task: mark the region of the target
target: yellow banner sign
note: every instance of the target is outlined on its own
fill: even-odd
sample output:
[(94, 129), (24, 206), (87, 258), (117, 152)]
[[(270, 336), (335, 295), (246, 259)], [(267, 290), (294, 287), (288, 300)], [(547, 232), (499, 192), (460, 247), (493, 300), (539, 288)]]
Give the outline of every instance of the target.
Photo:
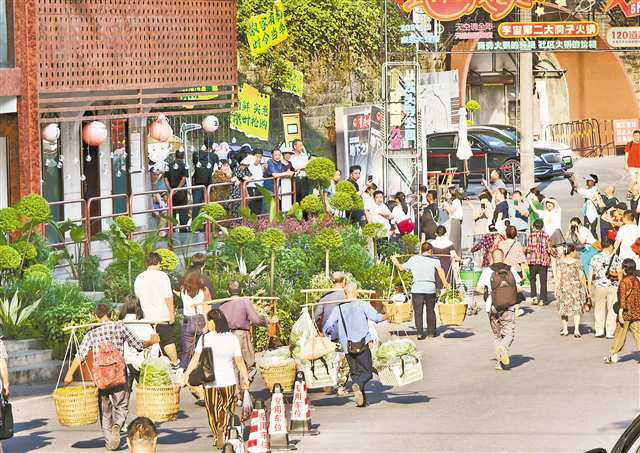
[(253, 137), (267, 142), (269, 137), (270, 101), (270, 96), (263, 94), (253, 87), (245, 83), (240, 89), (238, 97), (238, 109), (232, 114), (231, 119), (230, 128), (242, 132), (248, 137)]
[(276, 0), (273, 9), (269, 12), (257, 15), (250, 18), (248, 24), (247, 37), (252, 57), (266, 52), (268, 48), (276, 45), (283, 41), (288, 37), (288, 33), (284, 16), (284, 8), (281, 0)]
[(291, 69), (288, 74), (287, 79), (281, 91), (293, 94), (301, 98), (303, 95), (303, 90), (304, 76), (302, 72), (295, 69)]

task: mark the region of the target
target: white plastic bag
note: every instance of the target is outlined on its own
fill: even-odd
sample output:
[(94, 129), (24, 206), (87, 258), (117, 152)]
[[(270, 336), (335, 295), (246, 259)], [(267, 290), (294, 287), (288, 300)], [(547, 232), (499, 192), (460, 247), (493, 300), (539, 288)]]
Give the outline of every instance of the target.
[(301, 315), (292, 327), (290, 337), (291, 350), (293, 357), (299, 359), (302, 349), (309, 340), (317, 335), (317, 329), (308, 309), (303, 310)]
[(304, 360), (315, 360), (335, 352), (336, 348), (336, 344), (332, 342), (326, 337), (315, 335), (308, 340), (303, 346), (300, 351), (300, 358)]
[(249, 391), (245, 389), (243, 397), (242, 408), (241, 421), (245, 421), (251, 418), (252, 413), (253, 409), (253, 402)]

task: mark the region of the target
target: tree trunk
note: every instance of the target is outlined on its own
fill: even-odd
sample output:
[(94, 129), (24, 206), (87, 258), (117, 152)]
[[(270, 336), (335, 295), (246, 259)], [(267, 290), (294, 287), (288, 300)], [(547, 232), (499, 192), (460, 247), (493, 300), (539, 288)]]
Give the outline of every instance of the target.
[(327, 278), (329, 278), (329, 269), (330, 253), (328, 249), (325, 252), (325, 273)]

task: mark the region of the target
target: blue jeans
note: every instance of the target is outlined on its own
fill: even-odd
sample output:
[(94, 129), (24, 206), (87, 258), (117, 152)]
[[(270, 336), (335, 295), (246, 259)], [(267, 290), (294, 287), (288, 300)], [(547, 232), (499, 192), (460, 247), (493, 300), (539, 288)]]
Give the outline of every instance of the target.
[(195, 316), (184, 316), (181, 332), (181, 345), (182, 347), (180, 361), (180, 367), (186, 369), (193, 354), (195, 348), (196, 340), (200, 335), (205, 323), (203, 315), (199, 315)]

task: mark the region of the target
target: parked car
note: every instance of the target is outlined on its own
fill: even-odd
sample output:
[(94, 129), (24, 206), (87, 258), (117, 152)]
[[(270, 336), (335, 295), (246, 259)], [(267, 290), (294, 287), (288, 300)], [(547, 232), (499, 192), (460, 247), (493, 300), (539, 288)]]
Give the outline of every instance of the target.
[[(490, 128), (470, 127), (468, 131), (468, 139), (472, 149), (473, 157), (469, 159), (470, 179), (481, 179), (485, 174), (485, 168), (500, 168), (503, 172), (503, 180), (510, 184), (514, 178), (517, 184), (520, 178), (520, 156), (515, 142), (501, 132)], [(448, 168), (455, 167), (461, 172), (464, 164), (456, 156), (458, 141), (458, 130), (431, 134), (427, 136), (427, 168), (431, 171), (443, 171)], [(553, 149), (534, 147), (534, 174), (537, 179), (547, 179), (557, 176), (564, 176), (567, 166), (563, 163), (561, 154)]]
[[(552, 149), (557, 151), (561, 154), (563, 161), (567, 168), (573, 168), (573, 153), (571, 147), (565, 143), (542, 140), (534, 140), (534, 147), (538, 147), (548, 149)], [(507, 125), (490, 124), (485, 126), (477, 126), (480, 127), (486, 127), (495, 129), (503, 132), (514, 141), (519, 142), (520, 140), (520, 133), (515, 127)]]

